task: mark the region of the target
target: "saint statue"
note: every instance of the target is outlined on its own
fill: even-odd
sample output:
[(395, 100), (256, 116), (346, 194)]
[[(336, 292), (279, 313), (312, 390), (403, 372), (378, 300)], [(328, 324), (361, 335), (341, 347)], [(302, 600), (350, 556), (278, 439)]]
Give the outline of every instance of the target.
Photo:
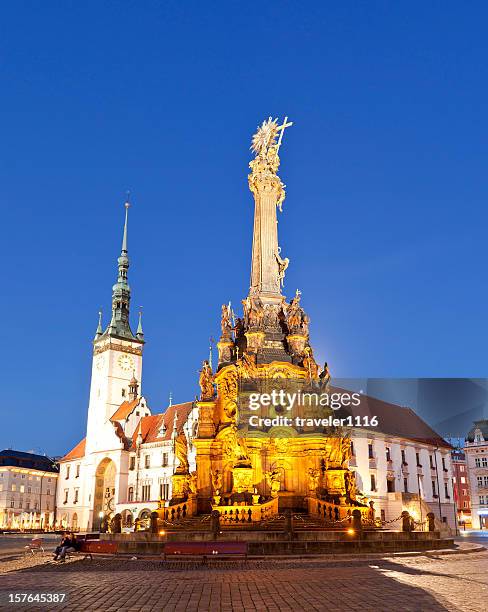
[(321, 389), (325, 389), (328, 387), (331, 377), (328, 365), (327, 361), (326, 363), (325, 361), (323, 369), (319, 376), (320, 384)]
[(175, 439), (175, 446), (174, 451), (177, 458), (179, 462), (176, 472), (182, 474), (187, 474), (189, 467), (188, 456), (188, 451), (187, 438), (182, 428)]
[(285, 272), (289, 265), (289, 258), (281, 258), (280, 251), (281, 253), (281, 249), (282, 248), (278, 247), (278, 252), (276, 255), (276, 257), (278, 265), (278, 277), (280, 282), (280, 286), (283, 287), (284, 283)]
[(351, 442), (350, 437), (347, 436), (340, 438), (340, 462), (342, 467), (347, 467), (348, 462), (351, 456)]
[(281, 486), (280, 477), (279, 471), (277, 469), (273, 469), (273, 470), (265, 472), (265, 476), (267, 481), (270, 488), (270, 493), (273, 498), (277, 497)]
[(257, 297), (252, 297), (248, 296), (245, 300), (242, 301), (244, 313), (244, 323), (246, 328), (253, 328), (260, 327), (263, 319), (264, 311), (263, 306), (261, 300)]
[(245, 351), (243, 355), (241, 361), (243, 373), (245, 378), (256, 378), (258, 374), (258, 369), (256, 363), (256, 358), (254, 354)]
[(341, 449), (341, 438), (335, 437), (330, 437), (327, 442), (327, 448), (328, 452), (327, 461), (327, 467), (337, 468), (342, 465), (341, 458), (342, 460)]
[(235, 323), (233, 327), (233, 329), (235, 336), (236, 340), (242, 336), (244, 332), (244, 323), (243, 319), (239, 317), (240, 318), (236, 318)]
[(195, 471), (188, 475), (187, 480), (187, 484), (188, 490), (191, 495), (193, 495), (197, 493), (197, 472)]
[(231, 338), (233, 326), (231, 321), (232, 313), (231, 307), (229, 302), (229, 305), (223, 304), (221, 310), (221, 329), (223, 338)]
[(213, 377), (213, 373), (208, 361), (204, 359), (202, 368), (200, 372), (199, 383), (201, 391), (200, 400), (210, 400), (214, 397)]
[(215, 496), (216, 495), (220, 495), (220, 493), (222, 489), (223, 482), (222, 473), (217, 469), (216, 468), (215, 472), (211, 471), (211, 476), (212, 488)]
[(319, 367), (314, 359), (312, 347), (308, 346), (304, 350), (305, 355), (303, 359), (303, 366), (306, 370), (309, 378), (313, 380), (317, 379)]
[(300, 292), (297, 288), (296, 294), (291, 300), (286, 312), (287, 323), (290, 331), (291, 332), (300, 326), (301, 322)]
[(290, 334), (299, 334), (304, 336), (308, 336), (310, 319), (303, 309), (300, 305), (300, 300), (301, 292), (297, 289), (294, 297), (291, 301), (286, 310), (286, 321)]
[(314, 491), (315, 492), (318, 487), (318, 484), (320, 476), (320, 472), (318, 469), (314, 468), (309, 468), (308, 473), (309, 483), (309, 487), (310, 491)]
[(224, 452), (234, 460), (235, 466), (244, 467), (251, 466), (251, 461), (249, 457), (246, 445), (244, 438), (237, 435), (237, 427), (233, 422), (229, 427), (227, 435), (224, 444)]
[(356, 500), (356, 493), (357, 489), (356, 484), (356, 473), (353, 471), (348, 471), (345, 475), (345, 485), (347, 498), (352, 501)]

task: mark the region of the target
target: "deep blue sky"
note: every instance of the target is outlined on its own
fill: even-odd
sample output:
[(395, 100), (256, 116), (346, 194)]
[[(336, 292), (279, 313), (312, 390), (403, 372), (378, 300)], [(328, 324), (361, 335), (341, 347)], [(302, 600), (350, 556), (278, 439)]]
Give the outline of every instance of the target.
[(291, 259), (285, 290), (290, 297), (298, 286), (312, 321), (312, 340), (320, 360), (328, 359), (333, 375), (345, 377), (486, 376), (488, 338), (486, 265), (488, 134), (487, 5), (480, 2), (249, 3), (147, 2), (4, 2), (0, 10), (1, 95), (0, 173), (3, 357), (1, 361), (2, 413), (0, 445), (62, 454), (84, 435), (90, 375), (91, 345), (100, 305), (107, 321), (121, 238), (124, 192), (132, 191), (129, 236), (134, 322), (137, 306), (143, 304), (146, 339), (143, 387), (154, 412), (165, 408), (170, 389), (176, 402), (191, 399), (197, 391), (197, 369), (208, 352), (208, 337), (218, 335), (220, 305), (230, 299), (236, 306), (248, 290), (253, 204), (247, 185), (249, 142), (256, 125), (269, 115), (288, 115), (296, 124), (286, 133), (280, 174), (288, 189), (279, 228), (283, 254)]

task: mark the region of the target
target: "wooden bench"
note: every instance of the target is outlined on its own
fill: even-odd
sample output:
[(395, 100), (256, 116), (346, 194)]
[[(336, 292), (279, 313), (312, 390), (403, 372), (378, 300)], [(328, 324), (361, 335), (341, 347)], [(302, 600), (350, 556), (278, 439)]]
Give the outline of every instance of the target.
[(201, 557), (204, 565), (210, 557), (212, 559), (226, 557), (234, 557), (239, 556), (247, 560), (248, 546), (246, 542), (167, 542), (164, 546), (163, 557), (165, 561), (169, 558), (182, 557)]
[(116, 555), (118, 547), (116, 542), (103, 541), (97, 540), (85, 540), (80, 542), (80, 548), (76, 551), (67, 551), (66, 557), (70, 557), (83, 556), (83, 559), (90, 558), (91, 561), (94, 555)]
[(29, 551), (33, 555), (37, 552), (41, 551), (40, 552), (44, 553), (43, 540), (42, 538), (33, 538), (30, 544), (25, 546), (24, 549), (24, 555), (28, 553)]

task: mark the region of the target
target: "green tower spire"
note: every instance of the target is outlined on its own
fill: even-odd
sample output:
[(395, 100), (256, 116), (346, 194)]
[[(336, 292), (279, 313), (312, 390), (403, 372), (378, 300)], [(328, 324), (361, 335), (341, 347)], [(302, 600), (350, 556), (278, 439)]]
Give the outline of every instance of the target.
[(102, 336), (103, 335), (102, 320), (102, 312), (101, 308), (98, 314), (99, 314), (98, 324), (94, 340), (96, 340)]
[(128, 198), (125, 204), (125, 218), (121, 251), (118, 261), (118, 276), (116, 284), (113, 285), (112, 302), (112, 314), (110, 323), (104, 334), (105, 335), (116, 337), (133, 341), (143, 341), (142, 337), (135, 337), (131, 329), (129, 320), (131, 291), (128, 282), (129, 256), (128, 258), (128, 212), (130, 205)]
[(141, 307), (138, 314), (139, 316), (138, 325), (136, 333), (136, 337), (141, 340), (145, 339), (144, 338), (144, 334), (142, 326), (142, 307)]

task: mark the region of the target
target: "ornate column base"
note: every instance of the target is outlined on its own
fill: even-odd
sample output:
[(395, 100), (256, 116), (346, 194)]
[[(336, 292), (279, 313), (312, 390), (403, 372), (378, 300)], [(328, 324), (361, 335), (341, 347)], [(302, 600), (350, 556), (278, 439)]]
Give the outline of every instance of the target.
[(339, 468), (336, 469), (333, 468), (326, 470), (325, 475), (327, 492), (331, 495), (345, 495), (346, 491), (345, 484), (345, 476), (346, 470)]
[(181, 474), (175, 473), (172, 477), (172, 501), (181, 501), (185, 499), (187, 494), (187, 490), (188, 474), (183, 473)]
[(247, 341), (247, 347), (249, 351), (255, 352), (263, 346), (265, 337), (265, 333), (262, 331), (249, 331), (245, 333)]
[(253, 493), (254, 489), (253, 476), (253, 471), (252, 467), (234, 467), (232, 471), (233, 479), (233, 491), (238, 493), (249, 492)]
[(215, 400), (201, 400), (196, 402), (199, 409), (199, 415), (198, 438), (213, 438), (216, 432), (213, 417), (215, 404)]
[(218, 351), (219, 355), (219, 364), (226, 363), (230, 362), (232, 358), (232, 350), (234, 346), (234, 342), (231, 339), (222, 337), (217, 344)]
[(304, 351), (307, 341), (307, 336), (300, 334), (292, 334), (285, 337), (287, 341), (289, 349), (292, 353), (299, 356), (303, 355)]

